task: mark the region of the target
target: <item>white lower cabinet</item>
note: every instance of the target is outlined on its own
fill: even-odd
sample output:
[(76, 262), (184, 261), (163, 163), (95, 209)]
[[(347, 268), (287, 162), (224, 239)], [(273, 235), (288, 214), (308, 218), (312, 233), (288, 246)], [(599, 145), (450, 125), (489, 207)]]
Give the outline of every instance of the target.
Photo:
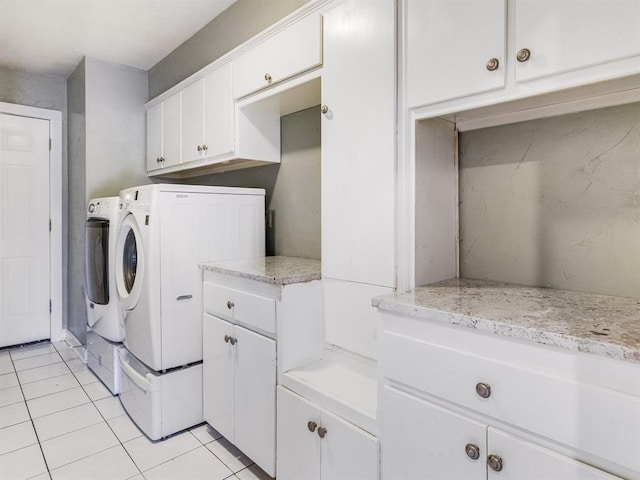
[(507, 433), (485, 423), (474, 420), (386, 385), (383, 395), (383, 436), (382, 461), (383, 479), (396, 480), (420, 478), (426, 480), (479, 480), (483, 479), (534, 480), (610, 480), (618, 478), (550, 450)]
[(203, 416), (206, 421), (271, 476), (275, 476), (276, 380), (276, 341), (242, 327), (204, 313), (203, 324)]
[(379, 454), (378, 439), (346, 421), (306, 400), (300, 396), (282, 387), (278, 387), (278, 480), (374, 480), (379, 478)]

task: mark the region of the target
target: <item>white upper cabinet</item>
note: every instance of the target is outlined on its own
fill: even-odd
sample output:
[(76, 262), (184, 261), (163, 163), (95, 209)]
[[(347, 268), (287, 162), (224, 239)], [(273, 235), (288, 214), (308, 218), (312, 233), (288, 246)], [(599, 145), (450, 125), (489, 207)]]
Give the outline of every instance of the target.
[[(522, 81), (542, 77), (640, 55), (640, 0), (593, 0), (586, 2), (577, 2), (573, 0), (515, 0), (515, 52), (522, 52), (519, 59), (524, 59), (526, 55), (525, 48), (530, 52), (529, 58), (516, 64), (516, 81)], [(640, 58), (636, 64), (640, 70)]]
[(162, 167), (162, 103), (159, 103), (148, 109), (146, 113), (147, 119), (147, 171), (158, 169)]
[(395, 176), (395, 5), (393, 0), (347, 0), (335, 2), (324, 16), (324, 58), (322, 82), (322, 209), (322, 277), (388, 287), (395, 287), (394, 230)]
[(582, 2), (571, 0), (404, 0), (402, 12), (403, 68), (406, 108), (418, 108), (448, 102), (456, 110), (499, 103), (507, 100), (551, 92), (640, 73), (640, 0), (594, 0)]
[(204, 143), (204, 79), (202, 79), (187, 87), (181, 92), (182, 98), (182, 154), (183, 164), (204, 157), (203, 147)]
[(313, 14), (298, 21), (252, 48), (233, 61), (234, 74), (233, 87), (233, 98), (237, 99), (322, 64), (322, 19), (319, 14)]
[(231, 94), (232, 72), (231, 64), (227, 63), (193, 84), (185, 88), (182, 92), (182, 159), (183, 163), (233, 152), (234, 146), (234, 106)]
[(471, 2), (467, 0), (407, 0), (405, 16), (407, 49), (406, 60), (407, 105), (411, 107), (505, 87), (505, 72), (506, 0), (480, 0)]
[(180, 127), (181, 95), (178, 93), (155, 105), (147, 110), (147, 171), (158, 170), (162, 168), (175, 166), (181, 164), (180, 139)]

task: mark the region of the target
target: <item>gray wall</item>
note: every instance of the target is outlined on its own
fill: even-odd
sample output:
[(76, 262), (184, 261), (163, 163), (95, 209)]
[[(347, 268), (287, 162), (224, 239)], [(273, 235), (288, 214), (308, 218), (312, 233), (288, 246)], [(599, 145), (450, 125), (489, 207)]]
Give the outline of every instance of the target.
[(480, 278), (622, 296), (640, 297), (640, 118), (640, 103), (468, 132), (460, 134), (460, 253), (461, 275), (471, 278)]
[(87, 151), (86, 168), (86, 201), (94, 197), (117, 195), (122, 188), (151, 183), (146, 174), (146, 113), (144, 106), (148, 96), (148, 79), (146, 71), (91, 58), (85, 58), (86, 78), (86, 147)]
[[(62, 226), (63, 232), (67, 232), (68, 224), (67, 208), (68, 190), (67, 176), (68, 166), (67, 139), (68, 122), (67, 105), (67, 83), (64, 78), (55, 76), (34, 74), (0, 67), (0, 102), (12, 103), (60, 111), (62, 112), (62, 206)], [(63, 250), (62, 254), (63, 278), (63, 286), (67, 283), (67, 237), (63, 233)], [(67, 289), (63, 287), (63, 304), (62, 308), (63, 326), (66, 326), (67, 310)]]
[[(251, 168), (220, 174), (186, 179), (183, 183), (264, 188), (267, 193), (266, 202), (267, 208), (275, 210), (275, 254), (320, 259), (320, 109), (315, 107), (284, 117), (281, 122), (281, 135), (282, 151), (281, 164)], [(239, 0), (227, 10), (149, 70), (149, 96), (154, 97), (181, 81), (309, 1), (307, 0)]]
[(86, 112), (85, 77), (85, 61), (83, 60), (67, 80), (67, 98), (69, 110), (69, 168), (68, 181), (70, 186), (68, 212), (69, 216), (68, 233), (69, 256), (68, 263), (69, 276), (67, 285), (68, 305), (67, 325), (70, 332), (79, 340), (84, 343), (86, 331), (86, 308), (84, 302), (84, 228), (86, 196)]
[(150, 182), (146, 174), (145, 148), (146, 144), (146, 116), (144, 105), (148, 96), (147, 75), (144, 71), (91, 58), (85, 58), (68, 79), (68, 102), (70, 114), (69, 131), (69, 181), (70, 187), (69, 210), (69, 247), (71, 254), (69, 258), (69, 280), (68, 285), (69, 305), (68, 328), (81, 342), (85, 343), (86, 311), (84, 295), (84, 224), (87, 203), (90, 198), (117, 195), (121, 189)]
[(149, 95), (153, 98), (225, 54), (303, 5), (310, 0), (238, 0), (236, 2), (149, 70)]

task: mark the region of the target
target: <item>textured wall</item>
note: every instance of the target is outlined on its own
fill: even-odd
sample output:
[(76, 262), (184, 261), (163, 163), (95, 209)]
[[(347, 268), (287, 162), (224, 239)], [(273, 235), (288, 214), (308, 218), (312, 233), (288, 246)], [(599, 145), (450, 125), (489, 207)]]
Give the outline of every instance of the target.
[(144, 104), (148, 96), (146, 72), (137, 69), (86, 57), (68, 79), (68, 102), (70, 115), (69, 130), (69, 181), (70, 187), (69, 212), (69, 305), (69, 330), (84, 344), (86, 335), (86, 309), (84, 293), (84, 225), (87, 203), (90, 198), (117, 195), (121, 189), (136, 185), (150, 183), (146, 173), (145, 149), (146, 145), (146, 116)]
[(85, 65), (84, 59), (67, 80), (67, 99), (69, 111), (69, 169), (68, 180), (70, 187), (68, 213), (69, 217), (68, 232), (69, 257), (68, 262), (68, 329), (80, 342), (85, 343), (87, 318), (84, 297), (84, 228), (86, 195), (86, 122)]
[(309, 1), (304, 0), (238, 0), (234, 4), (168, 55), (149, 70), (149, 96), (153, 98), (191, 75), (284, 17)]
[[(0, 102), (4, 102), (62, 111), (62, 200), (62, 224), (63, 232), (67, 231), (68, 223), (67, 211), (68, 207), (68, 184), (67, 180), (68, 170), (67, 135), (68, 128), (67, 97), (67, 84), (65, 78), (47, 75), (41, 75), (18, 71), (0, 67)], [(67, 237), (63, 233), (63, 250), (62, 254), (63, 280), (63, 286), (67, 284), (67, 264), (68, 250)], [(66, 328), (66, 321), (68, 313), (66, 288), (63, 287), (63, 306), (62, 310), (63, 324)]]
[(94, 59), (88, 57), (85, 61), (86, 75), (86, 104), (87, 108), (86, 125), (87, 152), (86, 167), (86, 200), (96, 197), (117, 195), (120, 190), (133, 186), (151, 183), (146, 174), (146, 112), (144, 105), (148, 96), (148, 86), (147, 73), (134, 68)]
[(640, 297), (640, 118), (640, 103), (468, 132), (460, 134), (460, 259), (462, 276), (480, 278), (622, 296)]

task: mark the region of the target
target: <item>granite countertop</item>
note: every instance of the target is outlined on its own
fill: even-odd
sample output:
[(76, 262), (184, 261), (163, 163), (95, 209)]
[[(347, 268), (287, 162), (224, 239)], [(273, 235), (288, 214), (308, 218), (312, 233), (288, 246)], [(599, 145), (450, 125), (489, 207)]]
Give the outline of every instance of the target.
[(397, 293), (374, 298), (373, 305), (383, 311), (432, 320), (514, 338), (527, 340), (546, 345), (605, 356), (640, 364), (640, 299), (609, 296), (467, 279), (452, 279), (416, 288), (408, 293)]
[(321, 264), (320, 260), (280, 256), (272, 256), (238, 260), (203, 263), (199, 266), (205, 270), (282, 286), (290, 284), (310, 282), (321, 278)]

